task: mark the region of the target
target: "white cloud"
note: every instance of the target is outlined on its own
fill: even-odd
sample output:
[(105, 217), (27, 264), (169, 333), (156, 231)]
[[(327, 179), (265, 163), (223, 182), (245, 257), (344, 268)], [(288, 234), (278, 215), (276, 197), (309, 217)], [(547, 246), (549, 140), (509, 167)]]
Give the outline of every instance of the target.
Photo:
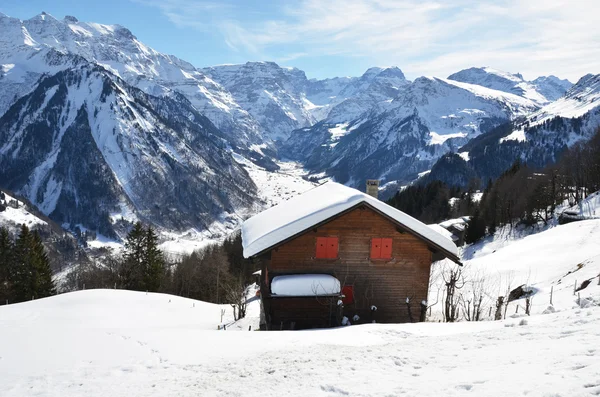
[(302, 0), (282, 4), (277, 13), (250, 13), (241, 5), (191, 0), (135, 0), (159, 7), (177, 25), (218, 31), (228, 46), (253, 58), (259, 57), (292, 60), (302, 56), (348, 55), (372, 59), (372, 64), (395, 64), (406, 70), (408, 76), (431, 75), (445, 76), (462, 68), (473, 66), (489, 66), (513, 72), (522, 72), (528, 79), (543, 74), (554, 74), (576, 80), (584, 73), (600, 73), (600, 31), (597, 27), (600, 4), (599, 0), (499, 0), (492, 3), (474, 0), (439, 1), (433, 0)]

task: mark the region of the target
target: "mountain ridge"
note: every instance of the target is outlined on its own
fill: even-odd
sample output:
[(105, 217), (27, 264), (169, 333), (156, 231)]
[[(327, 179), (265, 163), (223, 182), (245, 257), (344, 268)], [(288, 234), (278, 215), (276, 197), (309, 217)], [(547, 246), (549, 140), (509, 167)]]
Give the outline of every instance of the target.
[[(23, 167), (10, 155), (0, 161), (4, 176), (0, 182), (24, 194), (42, 210), (73, 225), (82, 224), (110, 234), (117, 233), (116, 219), (143, 219), (167, 229), (210, 228), (221, 221), (233, 226), (247, 214), (266, 205), (257, 197), (257, 184), (247, 172), (252, 167), (264, 173), (276, 173), (283, 158), (297, 161), (316, 180), (331, 178), (362, 189), (365, 179), (378, 178), (384, 183), (408, 184), (427, 171), (446, 153), (456, 152), (473, 142), (473, 146), (505, 123), (514, 123), (515, 129), (501, 133), (490, 150), (498, 150), (498, 164), (517, 155), (532, 156), (519, 140), (526, 130), (543, 124), (557, 146), (539, 156), (539, 162), (554, 159), (582, 122), (587, 130), (595, 121), (595, 76), (585, 76), (575, 85), (554, 76), (542, 76), (527, 82), (522, 76), (489, 68), (470, 68), (450, 75), (447, 79), (420, 77), (410, 82), (399, 67), (369, 67), (361, 76), (309, 79), (301, 69), (281, 66), (271, 61), (198, 68), (175, 56), (161, 53), (142, 43), (127, 27), (81, 22), (71, 15), (59, 20), (45, 12), (25, 21), (0, 14), (0, 26), (6, 34), (0, 37), (0, 149), (32, 161), (25, 153), (40, 151), (40, 145), (48, 145), (40, 157), (47, 161), (49, 175), (40, 165)], [(102, 203), (92, 203), (90, 194), (78, 189), (91, 174), (70, 185), (66, 179), (67, 160), (60, 171), (51, 168), (50, 151), (58, 158), (70, 152), (69, 160), (105, 172), (96, 179), (106, 182)], [(118, 127), (113, 134), (123, 140), (133, 139), (142, 149), (138, 157), (117, 156), (124, 142), (114, 143), (110, 153), (92, 137), (106, 119)], [(47, 83), (76, 71), (96, 67), (94, 78), (82, 78), (86, 92)], [(143, 172), (131, 178), (137, 183), (129, 184), (119, 177), (118, 162), (130, 166), (138, 161)], [(78, 145), (71, 147), (57, 138), (75, 124), (84, 134), (73, 137)], [(106, 95), (117, 102), (97, 109), (87, 103), (102, 99), (103, 79), (108, 79)], [(79, 148), (99, 148), (95, 163), (76, 155)], [(557, 116), (562, 118), (562, 132), (546, 127)], [(219, 185), (190, 172), (203, 168)], [(28, 137), (24, 146), (12, 145), (20, 135)], [(85, 220), (82, 202), (94, 208)], [(186, 185), (183, 190), (175, 190), (173, 180)], [(32, 125), (43, 125), (37, 134), (32, 133)], [(105, 160), (112, 155), (120, 158), (110, 163)], [(158, 204), (148, 200), (156, 192)], [(509, 154), (503, 147), (513, 145)], [(167, 208), (176, 208), (170, 217)], [(58, 125), (60, 131), (47, 132)], [(99, 134), (107, 139), (112, 133)]]

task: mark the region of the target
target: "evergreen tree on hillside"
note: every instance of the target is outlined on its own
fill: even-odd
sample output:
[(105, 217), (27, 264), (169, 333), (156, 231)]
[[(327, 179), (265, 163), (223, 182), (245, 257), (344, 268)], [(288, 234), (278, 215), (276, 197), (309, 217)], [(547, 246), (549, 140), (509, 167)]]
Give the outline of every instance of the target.
[(34, 292), (34, 298), (43, 298), (56, 294), (56, 290), (54, 282), (52, 278), (52, 273), (49, 260), (41, 239), (40, 234), (36, 231), (31, 235), (33, 236), (32, 240), (31, 261), (35, 268), (33, 274), (36, 276), (32, 283), (35, 285)]
[(449, 218), (452, 209), (449, 203), (449, 199), (459, 194), (460, 190), (456, 188), (450, 188), (441, 181), (433, 181), (424, 186), (420, 185), (409, 186), (401, 191), (397, 192), (395, 196), (388, 200), (386, 203), (416, 218), (425, 223), (436, 223)]
[(476, 209), (473, 215), (468, 222), (466, 231), (465, 236), (465, 242), (468, 244), (473, 243), (477, 241), (485, 236), (486, 228), (485, 220), (481, 217), (479, 209)]
[(120, 269), (120, 279), (122, 288), (133, 290), (154, 292), (159, 291), (166, 275), (165, 262), (163, 254), (158, 248), (158, 237), (152, 227), (144, 228), (141, 222), (137, 222), (127, 236)]
[(7, 300), (12, 302), (12, 283), (13, 261), (13, 244), (7, 229), (2, 227), (0, 230), (0, 304), (4, 304)]
[(150, 225), (145, 231), (143, 253), (143, 258), (145, 273), (144, 280), (146, 291), (157, 292), (161, 285), (163, 277), (165, 274), (165, 261), (162, 253), (158, 248), (158, 238), (155, 232)]
[(32, 299), (35, 294), (35, 269), (32, 262), (33, 250), (33, 237), (27, 226), (23, 224), (18, 237), (14, 245), (13, 270), (11, 275), (13, 280), (13, 299), (17, 302), (21, 302)]
[(123, 256), (123, 263), (121, 267), (121, 283), (123, 288), (133, 290), (144, 290), (144, 275), (146, 272), (144, 259), (145, 241), (145, 235), (146, 233), (141, 223), (142, 222), (137, 222), (127, 236)]

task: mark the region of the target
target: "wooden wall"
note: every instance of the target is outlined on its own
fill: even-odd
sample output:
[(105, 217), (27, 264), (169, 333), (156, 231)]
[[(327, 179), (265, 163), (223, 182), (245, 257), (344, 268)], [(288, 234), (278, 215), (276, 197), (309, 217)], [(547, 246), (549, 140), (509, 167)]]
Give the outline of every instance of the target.
[[(410, 297), (412, 301), (412, 313), (415, 322), (419, 320), (420, 302), (427, 299), (427, 295), (432, 254), (427, 245), (421, 240), (408, 233), (400, 231), (393, 222), (367, 207), (359, 207), (274, 249), (263, 263), (263, 279), (267, 271), (269, 280), (277, 274), (294, 273), (326, 273), (333, 274), (345, 285), (354, 285), (354, 303), (345, 306), (344, 313), (350, 320), (357, 313), (361, 318), (360, 323), (371, 321), (370, 306), (375, 305), (378, 309), (373, 318), (378, 322), (409, 322), (406, 298)], [(337, 236), (339, 240), (339, 255), (337, 259), (315, 259), (316, 237)], [(370, 260), (371, 238), (389, 237), (393, 239), (392, 260)], [(267, 298), (269, 290), (263, 283), (263, 292)]]

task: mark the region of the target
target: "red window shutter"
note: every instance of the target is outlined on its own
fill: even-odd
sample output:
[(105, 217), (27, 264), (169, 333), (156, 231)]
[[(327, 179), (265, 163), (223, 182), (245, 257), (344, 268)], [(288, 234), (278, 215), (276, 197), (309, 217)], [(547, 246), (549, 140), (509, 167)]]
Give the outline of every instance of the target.
[(342, 293), (344, 296), (342, 299), (343, 304), (348, 305), (353, 303), (354, 302), (353, 295), (353, 286), (351, 285), (344, 285), (342, 289)]
[(336, 259), (338, 256), (338, 238), (336, 237), (328, 237), (327, 240), (327, 258), (332, 259)]
[(380, 238), (372, 238), (371, 241), (371, 256), (370, 254), (371, 259), (380, 259), (381, 257), (381, 253), (382, 239)]
[(391, 259), (392, 257), (392, 238), (382, 238), (381, 241), (381, 258), (384, 259)]
[(326, 237), (317, 237), (316, 248), (316, 258), (321, 259), (327, 258), (327, 250), (328, 242)]

